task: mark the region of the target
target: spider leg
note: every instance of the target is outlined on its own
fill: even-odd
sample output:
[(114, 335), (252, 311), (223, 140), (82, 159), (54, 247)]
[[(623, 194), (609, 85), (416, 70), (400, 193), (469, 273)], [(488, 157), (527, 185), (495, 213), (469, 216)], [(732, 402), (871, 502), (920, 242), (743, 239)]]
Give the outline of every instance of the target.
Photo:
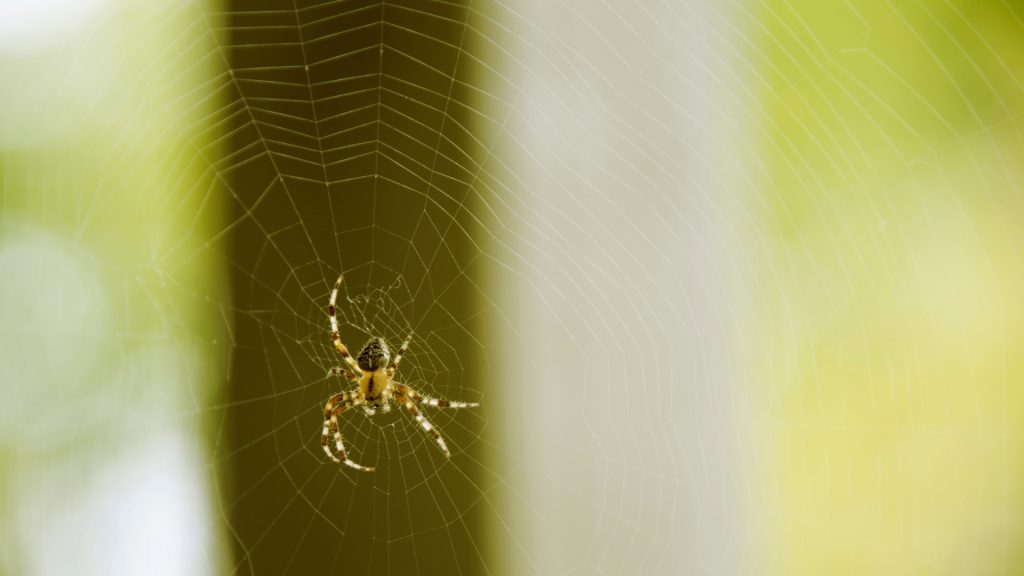
[(450, 459), (451, 455), (442, 436), (436, 429), (420, 412), (411, 398), (399, 391), (395, 396), (396, 401), (404, 405), (414, 418), (420, 425), (436, 442), (446, 457)]
[[(372, 467), (366, 467), (356, 463), (348, 458), (345, 451), (341, 433), (338, 427), (338, 416), (348, 408), (362, 403), (357, 391), (339, 393), (329, 398), (325, 406), (324, 415), (325, 420), (321, 440), (321, 445), (327, 455), (334, 461), (338, 463), (343, 463), (355, 469), (370, 472), (376, 469)], [(329, 438), (332, 434), (334, 438), (337, 456), (330, 451)]]
[(330, 296), (328, 310), (331, 332), (331, 337), (334, 344), (339, 353), (349, 366), (354, 374), (363, 374), (357, 363), (352, 357), (346, 346), (341, 342), (339, 332), (335, 305), (339, 289), (343, 281), (343, 275), (339, 275)]
[(358, 383), (359, 379), (355, 374), (348, 370), (339, 366), (330, 368), (326, 376), (335, 376), (340, 375), (344, 377), (348, 380), (353, 382)]
[(395, 386), (400, 394), (407, 397), (420, 404), (426, 404), (434, 407), (460, 409), (461, 408), (472, 408), (479, 407), (479, 403), (473, 403), (453, 401), (435, 398), (423, 395), (406, 385), (394, 381), (391, 385)]
[(405, 340), (397, 352), (394, 359), (391, 363), (389, 369), (391, 374), (393, 375), (395, 369), (401, 360), (403, 356), (407, 350), (412, 338), (413, 334), (411, 332)]
[(348, 406), (352, 406), (351, 398), (352, 392), (348, 391), (332, 395), (326, 402), (324, 412), (324, 421), (321, 440), (321, 445), (327, 455), (338, 463), (338, 460), (330, 450), (328, 445), (328, 441), (330, 432), (331, 415), (336, 405)]
[[(367, 416), (374, 416), (378, 413), (376, 407), (371, 407), (367, 404), (364, 404), (363, 409)], [(381, 408), (380, 413), (385, 414), (389, 413), (391, 409), (391, 405), (390, 402), (385, 402), (379, 407)]]

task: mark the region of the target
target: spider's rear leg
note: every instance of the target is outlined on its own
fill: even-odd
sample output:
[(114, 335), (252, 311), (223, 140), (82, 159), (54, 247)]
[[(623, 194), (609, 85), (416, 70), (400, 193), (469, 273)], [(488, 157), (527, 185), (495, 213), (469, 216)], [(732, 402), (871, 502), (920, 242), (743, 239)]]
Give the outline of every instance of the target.
[(352, 357), (346, 346), (341, 341), (339, 331), (335, 305), (339, 289), (343, 281), (343, 275), (339, 275), (329, 298), (328, 312), (331, 330), (331, 338), (338, 352), (349, 366), (354, 374), (362, 374), (362, 370), (359, 368), (358, 364)]
[[(349, 459), (346, 454), (341, 434), (338, 425), (338, 416), (348, 408), (362, 403), (355, 392), (343, 392), (330, 397), (325, 406), (324, 414), (325, 420), (321, 440), (321, 445), (327, 455), (334, 461), (338, 463), (343, 463), (358, 470), (372, 472), (376, 468), (363, 466)], [(329, 438), (332, 434), (334, 438), (337, 456), (331, 452), (329, 445)]]
[(389, 371), (392, 376), (396, 368), (407, 350), (413, 336), (413, 332), (411, 332), (404, 341), (395, 356), (389, 367)]

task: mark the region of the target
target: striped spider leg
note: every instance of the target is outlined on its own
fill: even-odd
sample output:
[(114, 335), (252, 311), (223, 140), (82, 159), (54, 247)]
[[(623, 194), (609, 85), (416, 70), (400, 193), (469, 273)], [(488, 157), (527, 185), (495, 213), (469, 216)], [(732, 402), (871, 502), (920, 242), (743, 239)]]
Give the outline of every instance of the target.
[[(444, 408), (465, 408), (478, 407), (477, 403), (456, 402), (423, 396), (408, 386), (394, 380), (397, 368), (407, 350), (412, 338), (412, 333), (407, 337), (393, 358), (385, 339), (378, 337), (371, 338), (354, 359), (346, 346), (341, 342), (335, 308), (338, 292), (344, 277), (339, 276), (330, 295), (328, 310), (332, 342), (347, 366), (330, 368), (328, 375), (343, 376), (348, 381), (357, 385), (355, 389), (332, 395), (325, 405), (321, 445), (327, 455), (334, 461), (362, 471), (372, 471), (376, 468), (359, 465), (347, 457), (337, 419), (345, 410), (360, 405), (368, 416), (376, 415), (378, 407), (384, 414), (391, 409), (391, 399), (404, 406), (425, 431), (435, 440), (445, 456), (450, 458), (450, 453), (441, 435), (434, 427), (418, 410), (417, 403)], [(336, 454), (331, 451), (330, 440), (333, 436)]]
[[(363, 402), (358, 396), (358, 391), (348, 391), (332, 395), (326, 403), (324, 411), (324, 422), (321, 440), (321, 445), (326, 454), (334, 461), (338, 463), (343, 463), (358, 470), (373, 472), (375, 468), (362, 466), (348, 458), (345, 451), (342, 436), (338, 427), (338, 417), (347, 409)], [(333, 434), (337, 455), (332, 454), (328, 441)]]
[(439, 431), (419, 411), (416, 403), (421, 403), (436, 407), (447, 408), (471, 408), (478, 407), (479, 403), (458, 402), (434, 398), (422, 395), (407, 385), (397, 382), (392, 383), (396, 390), (395, 395), (396, 402), (403, 404), (425, 431), (433, 438), (448, 459), (452, 455)]
[(335, 347), (344, 360), (348, 365), (353, 375), (362, 375), (363, 371), (355, 360), (351, 356), (346, 346), (341, 342), (336, 315), (336, 302), (339, 289), (343, 281), (343, 275), (339, 275), (330, 296), (328, 307), (328, 313), (331, 330), (331, 337)]

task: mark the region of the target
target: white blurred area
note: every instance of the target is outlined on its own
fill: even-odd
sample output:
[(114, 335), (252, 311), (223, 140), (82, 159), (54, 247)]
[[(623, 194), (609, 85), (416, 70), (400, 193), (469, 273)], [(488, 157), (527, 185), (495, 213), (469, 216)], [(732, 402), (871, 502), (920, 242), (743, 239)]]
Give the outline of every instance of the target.
[(490, 115), (506, 119), (493, 155), (514, 168), (496, 178), (494, 275), (486, 290), (495, 299), (489, 346), (501, 351), (486, 402), (502, 407), (492, 427), (501, 453), (493, 462), (508, 478), (495, 537), (507, 574), (1021, 574), (1021, 547), (1022, 298), (1021, 106), (1019, 6), (1008, 2), (887, 5), (864, 17), (862, 3), (723, 2), (667, 2), (494, 4), (496, 44), (510, 58), (503, 98), (512, 103)]
[[(150, 179), (161, 164), (156, 160), (178, 152), (169, 121), (148, 113), (172, 98), (166, 80), (191, 74), (159, 60), (163, 48), (183, 38), (180, 18), (194, 17), (170, 3), (138, 2), (115, 4), (99, 1), (32, 2), (17, 0), (0, 3), (0, 237), (0, 491), (0, 574), (200, 574), (221, 572), (221, 547), (211, 529), (215, 514), (204, 444), (193, 414), (199, 399), (217, 393), (211, 373), (223, 374), (222, 361), (188, 328), (189, 302), (164, 287), (169, 265), (161, 253), (161, 233), (171, 232), (189, 243), (188, 235), (154, 208), (167, 204), (168, 190)], [(185, 271), (179, 280), (190, 283), (193, 272)], [(198, 233), (209, 223), (193, 223)]]
[(112, 311), (119, 298), (105, 280), (102, 266), (97, 266), (67, 242), (38, 232), (0, 236), (0, 302), (0, 375), (6, 400), (0, 406), (0, 438), (4, 447), (4, 533), (3, 569), (12, 574), (192, 574), (208, 572), (211, 522), (202, 485), (205, 479), (195, 440), (175, 417), (184, 404), (180, 387), (189, 378), (182, 369), (182, 357), (196, 352), (176, 349), (174, 342), (121, 346), (124, 337)]
[(113, 18), (114, 11), (104, 0), (46, 0), (39, 2), (28, 0), (4, 0), (0, 5), (0, 62), (3, 74), (0, 91), (0, 150), (12, 150), (66, 144), (72, 136), (108, 122), (112, 102), (125, 87), (118, 83), (115, 69), (117, 45), (103, 36), (105, 27), (117, 25)]
[(108, 11), (105, 0), (5, 0), (0, 6), (0, 53), (7, 55), (26, 55), (45, 50), (69, 37), (73, 38), (88, 30), (95, 24), (94, 19), (102, 18)]
[(515, 56), (507, 77), (513, 111), (494, 155), (515, 166), (514, 189), (500, 195), (499, 251), (488, 290), (497, 303), (490, 346), (502, 354), (487, 396), (497, 406), (504, 460), (493, 463), (508, 477), (509, 491), (500, 499), (506, 524), (495, 528), (505, 574), (754, 574), (745, 488), (749, 462), (743, 455), (744, 405), (737, 391), (743, 365), (734, 361), (745, 327), (733, 231), (741, 226), (735, 184), (741, 173), (729, 163), (739, 128), (729, 119), (730, 62), (722, 56), (731, 31), (705, 3), (575, 5), (540, 1), (517, 5), (514, 13), (495, 6), (493, 17), (512, 33), (496, 42)]

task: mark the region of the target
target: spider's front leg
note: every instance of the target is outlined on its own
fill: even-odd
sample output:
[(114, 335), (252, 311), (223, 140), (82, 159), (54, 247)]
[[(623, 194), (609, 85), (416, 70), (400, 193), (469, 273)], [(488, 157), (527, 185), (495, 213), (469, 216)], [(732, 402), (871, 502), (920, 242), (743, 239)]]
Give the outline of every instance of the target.
[(473, 403), (444, 400), (423, 395), (406, 385), (396, 382), (393, 383), (399, 393), (410, 398), (414, 401), (421, 404), (426, 404), (434, 407), (460, 409), (463, 408), (474, 408), (479, 407), (479, 403)]
[(402, 392), (398, 392), (395, 396), (396, 401), (404, 406), (421, 426), (436, 442), (446, 457), (450, 459), (451, 455), (442, 436), (434, 427), (420, 412), (413, 400)]
[(423, 403), (433, 406), (445, 408), (468, 408), (479, 407), (478, 403), (459, 402), (433, 398), (422, 395), (410, 387), (398, 382), (391, 382), (395, 389), (395, 400), (405, 406), (425, 431), (432, 436), (445, 455), (450, 459), (450, 453), (443, 438), (430, 422), (422, 415), (415, 403)]
[[(376, 407), (372, 407), (367, 404), (364, 404), (364, 411), (367, 416), (374, 416), (378, 413)], [(391, 411), (391, 406), (390, 402), (384, 402), (380, 407), (380, 414), (387, 414)]]
[[(346, 454), (338, 424), (338, 416), (348, 408), (362, 403), (358, 390), (336, 394), (328, 399), (324, 411), (324, 423), (321, 440), (321, 445), (327, 455), (334, 461), (338, 463), (343, 463), (358, 470), (372, 472), (376, 468), (363, 466), (349, 459)], [(332, 434), (334, 438), (337, 456), (331, 452), (329, 445), (329, 438)]]

